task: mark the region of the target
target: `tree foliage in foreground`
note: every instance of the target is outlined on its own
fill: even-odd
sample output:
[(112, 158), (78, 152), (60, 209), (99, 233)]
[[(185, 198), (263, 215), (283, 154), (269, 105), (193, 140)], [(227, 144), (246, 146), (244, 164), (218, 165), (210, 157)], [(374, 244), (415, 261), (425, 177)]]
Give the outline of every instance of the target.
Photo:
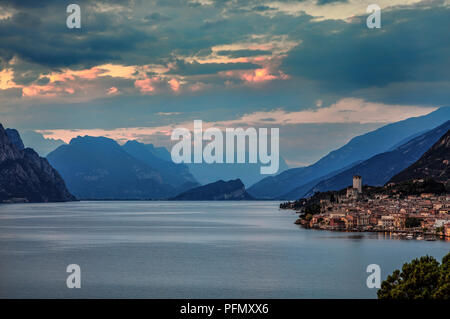
[(442, 260), (442, 265), (434, 258), (430, 256), (424, 256), (418, 259), (415, 259), (410, 262), (403, 265), (402, 270), (396, 270), (382, 282), (381, 287), (377, 293), (379, 299), (450, 299), (450, 252)]

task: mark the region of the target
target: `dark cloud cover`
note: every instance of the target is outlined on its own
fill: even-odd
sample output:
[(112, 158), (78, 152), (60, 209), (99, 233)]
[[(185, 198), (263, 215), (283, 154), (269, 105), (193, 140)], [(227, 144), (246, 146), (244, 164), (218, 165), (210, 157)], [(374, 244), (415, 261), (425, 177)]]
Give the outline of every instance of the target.
[[(382, 11), (382, 29), (369, 29), (365, 27), (365, 20), (364, 16), (352, 23), (334, 22), (335, 28), (328, 27), (332, 22), (319, 23), (304, 34), (302, 43), (289, 53), (282, 66), (286, 72), (318, 81), (326, 88), (338, 92), (350, 92), (354, 90), (376, 86), (385, 86), (392, 82), (429, 81), (450, 81), (450, 37), (448, 32), (450, 25), (450, 8), (431, 8), (412, 10), (408, 8)], [(334, 29), (338, 32), (329, 32)]]
[(189, 63), (182, 61), (177, 61), (176, 66), (168, 74), (191, 75), (197, 75), (214, 74), (221, 71), (232, 70), (241, 70), (256, 69), (260, 67), (256, 64), (250, 63), (203, 63), (201, 64), (197, 62)]
[[(35, 80), (44, 67), (51, 69), (66, 67), (77, 69), (87, 68), (104, 63), (120, 63), (126, 65), (175, 62), (181, 75), (211, 74), (228, 69), (255, 69), (255, 64), (185, 63), (178, 60), (179, 55), (208, 56), (212, 46), (246, 41), (252, 34), (287, 35), (290, 40), (299, 41), (300, 45), (289, 52), (281, 67), (286, 74), (306, 78), (317, 82), (324, 91), (341, 94), (397, 82), (432, 81), (448, 81), (450, 42), (448, 32), (450, 11), (449, 7), (438, 6), (443, 1), (433, 1), (414, 7), (396, 7), (382, 12), (382, 28), (370, 30), (365, 27), (365, 16), (357, 17), (350, 23), (339, 20), (311, 21), (311, 17), (304, 14), (296, 17), (281, 14), (268, 18), (254, 12), (224, 16), (222, 10), (250, 6), (255, 3), (268, 8), (267, 3), (255, 1), (214, 1), (213, 6), (191, 7), (187, 1), (172, 0), (156, 1), (157, 6), (128, 15), (126, 11), (146, 2), (99, 1), (79, 1), (82, 8), (82, 30), (68, 30), (65, 25), (65, 4), (59, 1), (46, 1), (41, 6), (35, 1), (2, 1), (3, 6), (16, 8), (17, 12), (11, 18), (0, 20), (0, 58), (2, 67), (15, 56), (25, 62), (23, 66), (15, 65), (15, 79), (22, 85)], [(230, 58), (249, 57), (272, 53), (266, 50), (243, 50), (217, 52)], [(119, 9), (104, 11), (93, 9), (100, 5), (118, 5)], [(319, 5), (334, 1), (318, 0)], [(149, 23), (155, 27), (149, 29)]]

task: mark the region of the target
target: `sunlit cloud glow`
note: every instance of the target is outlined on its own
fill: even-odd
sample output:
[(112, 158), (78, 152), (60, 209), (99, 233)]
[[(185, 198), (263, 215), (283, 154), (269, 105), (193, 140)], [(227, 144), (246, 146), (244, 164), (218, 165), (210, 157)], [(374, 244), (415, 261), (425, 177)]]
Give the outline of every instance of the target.
[[(323, 107), (319, 108), (315, 107), (305, 110), (289, 112), (281, 109), (263, 112), (255, 112), (245, 115), (233, 120), (208, 122), (203, 120), (203, 128), (216, 127), (222, 129), (230, 127), (275, 127), (289, 125), (314, 124), (335, 123), (357, 123), (361, 124), (370, 123), (389, 123), (406, 119), (406, 118), (425, 115), (437, 109), (436, 108), (413, 106), (389, 105), (378, 103), (367, 102), (363, 100), (354, 98), (345, 98), (328, 107)], [(105, 136), (116, 140), (122, 142), (135, 139), (140, 140), (147, 140), (150, 136), (155, 135), (170, 136), (171, 132), (177, 127), (181, 127), (193, 130), (193, 121), (185, 121), (178, 123), (155, 127), (141, 127), (119, 128), (111, 130), (96, 129), (78, 130), (67, 130), (63, 129), (51, 130), (42, 130), (38, 131), (48, 138), (61, 139), (68, 143), (73, 138), (80, 135), (101, 136)], [(168, 115), (168, 113), (158, 113)]]

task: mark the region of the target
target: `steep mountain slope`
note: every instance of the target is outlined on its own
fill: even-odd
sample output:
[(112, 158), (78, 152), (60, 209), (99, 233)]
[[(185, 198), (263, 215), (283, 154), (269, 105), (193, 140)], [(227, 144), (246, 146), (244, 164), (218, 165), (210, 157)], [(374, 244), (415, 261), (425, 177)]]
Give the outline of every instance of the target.
[(79, 199), (156, 199), (165, 198), (176, 195), (180, 191), (164, 181), (160, 173), (156, 170), (127, 153), (113, 140), (103, 137), (94, 137), (86, 136), (72, 139), (70, 144), (61, 146), (47, 156), (49, 161), (61, 174), (66, 181), (68, 187)]
[(315, 185), (305, 196), (309, 196), (317, 192), (323, 192), (331, 190), (339, 190), (344, 188), (349, 185), (354, 175), (360, 175), (364, 184), (372, 186), (382, 186), (393, 176), (416, 161), (437, 141), (450, 129), (450, 121), (447, 121), (446, 123), (419, 136), (392, 151), (375, 155), (369, 159)]
[(171, 199), (174, 200), (252, 200), (253, 198), (246, 192), (245, 187), (241, 180), (237, 179), (235, 180), (231, 180), (226, 182), (222, 180), (202, 186), (197, 187), (180, 194)]
[(8, 128), (4, 130), (10, 142), (19, 150), (23, 150), (25, 147), (23, 142), (17, 130)]
[(75, 200), (74, 196), (70, 194), (65, 185), (64, 181), (56, 170), (50, 165), (46, 159), (39, 157), (37, 153), (32, 149), (28, 148), (24, 148), (23, 144), (17, 131), (9, 129), (5, 130), (0, 123), (0, 202), (51, 202), (70, 201)]
[(165, 182), (176, 188), (184, 188), (179, 191), (198, 186), (198, 183), (189, 171), (188, 167), (183, 164), (174, 164), (169, 156), (169, 161), (161, 159), (161, 154), (160, 148), (156, 148), (151, 144), (145, 144), (135, 141), (129, 141), (122, 146), (122, 147), (127, 153), (158, 171)]
[(422, 135), (428, 131), (430, 130), (424, 130), (407, 137), (408, 138), (402, 140), (387, 150), (387, 151), (391, 151), (394, 150), (410, 141), (416, 137)]
[(350, 165), (354, 165), (375, 155), (386, 151), (403, 140), (419, 132), (433, 128), (442, 124), (450, 118), (450, 107), (443, 107), (427, 115), (419, 117), (411, 118), (384, 126), (376, 130), (354, 138), (344, 146), (330, 153), (315, 163), (307, 167), (296, 168), (287, 170), (278, 175), (265, 178), (248, 189), (249, 194), (257, 198), (279, 198), (297, 188), (334, 171), (338, 170)]
[(448, 131), (438, 141), (413, 164), (394, 176), (390, 181), (395, 183), (415, 179), (431, 178), (440, 182), (448, 182), (450, 178), (450, 131)]

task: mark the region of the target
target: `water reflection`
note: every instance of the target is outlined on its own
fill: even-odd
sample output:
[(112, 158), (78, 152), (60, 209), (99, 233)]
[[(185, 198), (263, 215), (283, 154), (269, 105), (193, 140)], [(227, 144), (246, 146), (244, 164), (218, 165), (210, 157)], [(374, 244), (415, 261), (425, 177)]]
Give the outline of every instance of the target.
[[(377, 293), (366, 286), (366, 266), (373, 263), (380, 264), (385, 275), (411, 259), (427, 254), (439, 259), (449, 251), (449, 241), (402, 240), (390, 233), (359, 233), (306, 230), (294, 224), (297, 215), (278, 210), (278, 202), (87, 202), (76, 203), (0, 205), (0, 297), (48, 297), (95, 298), (99, 297), (146, 298), (375, 298)], [(75, 291), (65, 287), (66, 266), (73, 263), (79, 264), (83, 274), (83, 288)]]

